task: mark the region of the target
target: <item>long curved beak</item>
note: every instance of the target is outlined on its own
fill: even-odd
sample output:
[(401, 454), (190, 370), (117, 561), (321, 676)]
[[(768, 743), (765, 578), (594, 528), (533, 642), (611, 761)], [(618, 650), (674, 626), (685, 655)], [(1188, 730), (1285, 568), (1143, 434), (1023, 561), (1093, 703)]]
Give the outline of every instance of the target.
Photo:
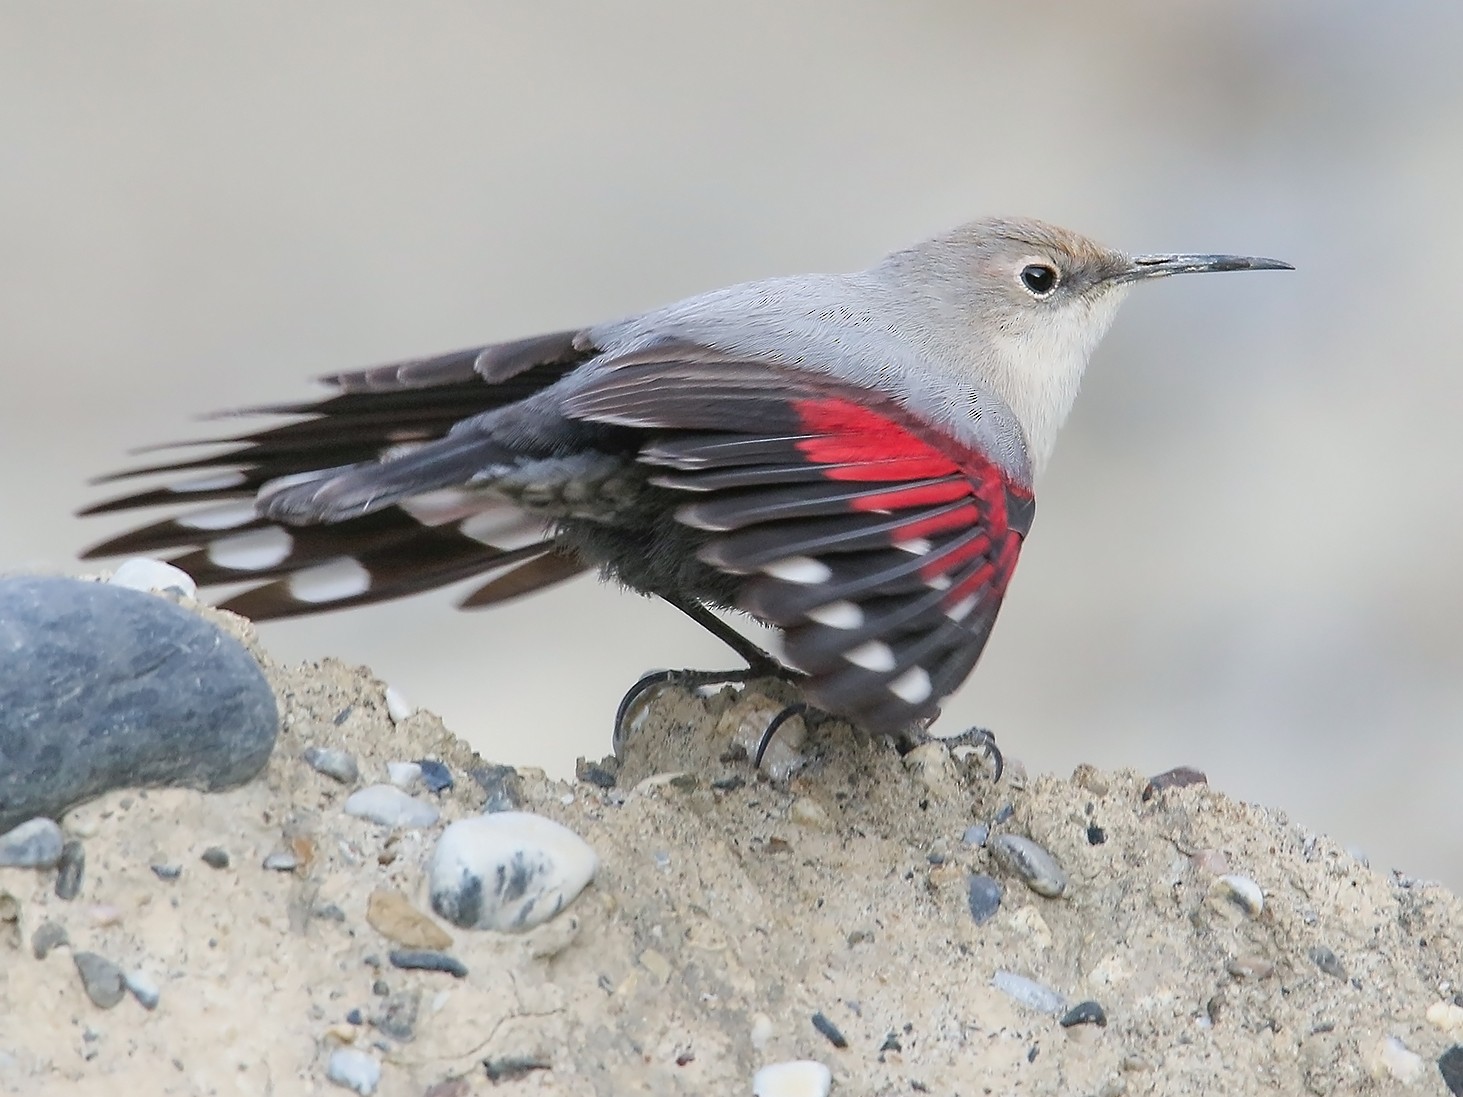
[(1294, 270), (1293, 266), (1285, 262), (1270, 258), (1207, 254), (1173, 254), (1169, 255), (1143, 255), (1130, 257), (1127, 268), (1121, 269), (1111, 277), (1112, 282), (1127, 282), (1169, 276), (1174, 274), (1252, 270)]

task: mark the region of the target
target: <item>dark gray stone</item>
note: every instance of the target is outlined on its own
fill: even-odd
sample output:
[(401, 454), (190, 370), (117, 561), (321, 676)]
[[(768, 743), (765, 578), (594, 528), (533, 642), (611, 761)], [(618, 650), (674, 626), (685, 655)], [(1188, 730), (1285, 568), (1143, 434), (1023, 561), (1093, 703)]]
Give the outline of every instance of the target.
[(110, 1009), (119, 1003), (125, 995), (125, 981), (123, 973), (115, 963), (95, 953), (89, 952), (75, 953), (73, 958), (87, 994), (94, 1004), (103, 1009)]
[(119, 787), (180, 786), (211, 790), (236, 786), (255, 776), (267, 761), (279, 724), (274, 696), (258, 665), (239, 642), (193, 613), (161, 597), (117, 586), (58, 577), (0, 578), (0, 830), (37, 815), (59, 816), (73, 805)]
[(55, 865), (61, 857), (64, 841), (60, 827), (50, 818), (32, 818), (0, 835), (0, 866), (21, 867), (49, 867)]
[(85, 869), (85, 852), (83, 844), (79, 840), (73, 839), (64, 843), (57, 867), (58, 871), (54, 887), (55, 894), (62, 900), (70, 901), (75, 899), (79, 893), (84, 879)]

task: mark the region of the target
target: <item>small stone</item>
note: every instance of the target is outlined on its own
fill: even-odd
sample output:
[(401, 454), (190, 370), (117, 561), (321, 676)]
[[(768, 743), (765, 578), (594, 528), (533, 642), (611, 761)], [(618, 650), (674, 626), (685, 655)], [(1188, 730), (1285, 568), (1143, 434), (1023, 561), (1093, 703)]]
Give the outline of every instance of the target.
[(837, 1049), (847, 1049), (849, 1045), (847, 1039), (837, 1027), (826, 1015), (820, 1011), (813, 1014), (811, 1020), (813, 1027), (821, 1034)]
[(382, 1069), (378, 1060), (366, 1053), (353, 1048), (341, 1048), (332, 1052), (327, 1065), (327, 1077), (331, 1082), (365, 1097), (374, 1093), (380, 1080)]
[(1453, 1097), (1463, 1097), (1463, 1045), (1453, 1045), (1439, 1056), (1437, 1064), (1445, 1084)]
[(970, 913), (976, 925), (984, 924), (998, 912), (1004, 896), (1004, 886), (992, 877), (982, 874), (973, 874), (968, 878), (967, 895)]
[(58, 870), (54, 890), (59, 899), (69, 901), (75, 899), (81, 890), (85, 871), (85, 850), (80, 840), (71, 839), (64, 844), (57, 866)]
[(333, 903), (326, 903), (315, 907), (312, 913), (315, 918), (327, 921), (342, 923), (346, 921), (346, 915), (343, 909)]
[(1068, 885), (1067, 875), (1051, 854), (1033, 840), (1021, 835), (1008, 834), (997, 837), (988, 846), (994, 858), (1003, 868), (1023, 881), (1034, 892), (1047, 898), (1058, 898), (1064, 894)]
[(770, 1064), (758, 1070), (753, 1077), (753, 1097), (826, 1097), (831, 1090), (832, 1074), (828, 1067), (818, 1061), (804, 1060), (796, 1060)]
[(1213, 908), (1228, 912), (1237, 912), (1250, 920), (1256, 918), (1263, 912), (1263, 892), (1256, 882), (1245, 876), (1230, 874), (1217, 878), (1209, 889), (1208, 900)]
[(387, 763), (388, 778), (391, 784), (404, 790), (411, 789), (417, 786), (422, 780), (422, 770), (419, 763), (404, 761), (392, 761)]
[(241, 643), (213, 623), (171, 601), (114, 584), (46, 576), (0, 578), (0, 650), (6, 651), (6, 672), (0, 676), (0, 758), (0, 831), (34, 816), (61, 817), (70, 807), (116, 788), (179, 786), (210, 791), (239, 785), (260, 773), (274, 744), (279, 720), (274, 694), (258, 664)]
[(811, 798), (801, 795), (793, 801), (788, 810), (789, 820), (798, 825), (817, 830), (826, 831), (833, 829), (833, 823), (826, 808)]
[(1086, 829), (1086, 838), (1089, 844), (1094, 846), (1104, 844), (1107, 839), (1107, 834), (1103, 828), (1094, 823), (1089, 823)]
[(292, 872), (299, 867), (300, 861), (293, 851), (275, 851), (266, 856), (262, 863), (262, 867), (269, 871)]
[(1069, 1028), (1080, 1025), (1095, 1025), (1101, 1027), (1107, 1027), (1107, 1016), (1102, 1006), (1094, 1000), (1086, 1000), (1075, 1005), (1062, 1016), (1059, 1022), (1062, 1027)]
[(492, 813), (517, 810), (523, 802), (522, 781), (518, 772), (513, 766), (489, 764), (474, 769), (471, 773), (472, 779), (487, 793), (482, 809), (484, 813)]
[(124, 983), (127, 989), (146, 1010), (151, 1011), (156, 1008), (160, 1000), (160, 989), (157, 984), (144, 973), (140, 971), (134, 971), (123, 975)]
[(1227, 855), (1223, 851), (1211, 849), (1201, 849), (1191, 854), (1190, 861), (1197, 870), (1217, 877), (1230, 873), (1230, 866)]
[(1438, 1001), (1429, 1006), (1426, 1012), (1426, 1020), (1447, 1035), (1456, 1036), (1463, 1032), (1463, 1006), (1454, 1001)]
[(187, 573), (173, 565), (160, 560), (144, 557), (135, 557), (123, 561), (107, 580), (111, 584), (142, 592), (174, 594), (196, 600), (197, 592), (196, 583)]
[(984, 824), (974, 824), (966, 828), (962, 835), (962, 842), (966, 845), (972, 847), (984, 847), (989, 839), (990, 827)]
[(454, 780), (450, 770), (444, 763), (436, 760), (423, 758), (417, 761), (420, 771), (421, 779), (429, 791), (435, 794), (439, 794), (452, 788), (454, 784)]
[(575, 773), (577, 780), (605, 789), (616, 787), (618, 773), (618, 759), (607, 759), (608, 764), (601, 762), (591, 762), (580, 756), (576, 761)]
[(548, 818), (530, 813), (506, 811), (458, 821), (448, 826), (437, 843), (430, 870), (430, 894), (432, 909), (454, 925), (518, 933), (551, 919), (572, 902), (597, 873), (600, 861), (592, 848), (570, 829)]
[(230, 864), (230, 857), (227, 851), (220, 847), (215, 846), (205, 849), (201, 855), (201, 860), (210, 867), (219, 870), (228, 868)]
[(1164, 772), (1151, 778), (1141, 794), (1141, 799), (1146, 802), (1152, 799), (1154, 795), (1167, 789), (1186, 787), (1199, 784), (1207, 784), (1207, 776), (1202, 772), (1194, 768), (1181, 766)]
[(1405, 1085), (1411, 1085), (1420, 1079), (1425, 1070), (1425, 1062), (1421, 1056), (1407, 1048), (1401, 1040), (1395, 1037), (1388, 1037), (1378, 1043), (1367, 1060), (1367, 1067), (1372, 1076), (1379, 1080), (1389, 1077)]
[(552, 1070), (552, 1062), (546, 1058), (533, 1056), (506, 1056), (500, 1058), (484, 1059), (483, 1066), (487, 1078), (496, 1085), (498, 1082), (519, 1080), (536, 1071)]
[(385, 700), (388, 713), (394, 723), (401, 723), (413, 715), (416, 710), (395, 687), (387, 686), (385, 690)]
[(1344, 966), (1336, 955), (1331, 949), (1324, 946), (1314, 946), (1308, 950), (1308, 957), (1325, 973), (1343, 981), (1347, 980), (1347, 973)]
[(953, 794), (958, 786), (958, 767), (950, 755), (947, 745), (935, 739), (923, 743), (904, 755), (902, 761), (905, 769), (927, 789), (940, 795)]
[(1274, 963), (1264, 958), (1253, 955), (1243, 955), (1229, 960), (1226, 964), (1226, 971), (1235, 978), (1247, 980), (1258, 980), (1267, 978), (1274, 973)]
[(106, 927), (116, 925), (122, 921), (122, 910), (114, 904), (96, 904), (86, 909), (86, 913), (92, 924), (98, 927)]
[(151, 870), (158, 879), (165, 881), (175, 881), (181, 876), (182, 870), (181, 866), (161, 863), (154, 863), (149, 866)]
[(438, 821), (441, 812), (433, 805), (411, 796), (391, 785), (380, 784), (359, 790), (348, 797), (343, 807), (346, 814), (368, 820), (387, 827), (412, 829), (430, 827)]
[(373, 1026), (393, 1039), (403, 1042), (412, 1041), (415, 1036), (415, 1026), (419, 1017), (421, 994), (417, 989), (387, 995), (370, 1020)]
[(27, 820), (0, 836), (0, 866), (46, 868), (55, 865), (61, 857), (64, 841), (59, 825), (50, 818), (38, 817)]
[(318, 772), (342, 784), (355, 784), (359, 777), (358, 764), (354, 756), (348, 752), (340, 749), (311, 746), (303, 752), (302, 757), (305, 762)]
[(95, 953), (89, 952), (74, 953), (73, 958), (87, 995), (96, 1006), (103, 1009), (111, 1009), (121, 1001), (125, 993), (125, 985), (123, 973), (115, 963)]
[(438, 950), (450, 947), (453, 942), (451, 936), (423, 913), (415, 909), (405, 895), (393, 890), (377, 889), (369, 895), (366, 916), (368, 923), (385, 937), (410, 948)]
[(457, 978), (464, 978), (468, 973), (466, 966), (459, 960), (449, 954), (440, 951), (430, 950), (391, 950), (387, 956), (393, 966), (405, 970), (420, 970), (441, 972), (450, 974)]
[(1005, 970), (997, 970), (992, 977), (992, 985), (1019, 1003), (1041, 1013), (1054, 1014), (1066, 1009), (1066, 998), (1058, 992), (1033, 980)]
[(1074, 769), (1071, 779), (1072, 783), (1100, 798), (1106, 796), (1110, 790), (1110, 781), (1103, 773), (1090, 764), (1082, 763)]
[(358, 1008), (353, 1008), (346, 1013), (345, 1019), (348, 1024), (354, 1026), (359, 1026), (365, 1023), (365, 1019), (362, 1011)]
[(67, 931), (61, 924), (54, 921), (46, 921), (39, 926), (32, 936), (32, 952), (35, 959), (42, 960), (56, 948), (70, 945)]

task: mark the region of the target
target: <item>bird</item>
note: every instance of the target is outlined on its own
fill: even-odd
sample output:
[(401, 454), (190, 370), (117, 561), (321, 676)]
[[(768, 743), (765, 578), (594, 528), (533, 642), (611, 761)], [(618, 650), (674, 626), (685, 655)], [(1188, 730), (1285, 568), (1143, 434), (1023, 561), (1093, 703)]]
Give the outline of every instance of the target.
[[(877, 734), (926, 727), (977, 664), (996, 620), (1035, 514), (1034, 488), (1073, 405), (1089, 358), (1134, 284), (1183, 273), (1294, 268), (1278, 259), (1218, 254), (1126, 255), (1047, 222), (985, 217), (891, 253), (863, 271), (774, 277), (714, 290), (619, 320), (327, 376), (320, 399), (239, 410), (274, 417), (269, 425), (209, 441), (214, 451), (103, 476), (96, 483), (161, 475), (165, 482), (87, 507), (83, 515), (165, 506), (168, 516), (92, 547), (83, 558), (166, 553), (201, 586), (250, 583), (222, 607), (259, 621), (360, 606), (477, 578), (462, 607), (484, 607), (532, 593), (590, 571), (667, 602), (717, 635), (749, 664), (719, 681), (777, 673), (796, 679), (809, 706)], [(746, 639), (715, 611), (735, 610), (777, 630), (777, 655)]]

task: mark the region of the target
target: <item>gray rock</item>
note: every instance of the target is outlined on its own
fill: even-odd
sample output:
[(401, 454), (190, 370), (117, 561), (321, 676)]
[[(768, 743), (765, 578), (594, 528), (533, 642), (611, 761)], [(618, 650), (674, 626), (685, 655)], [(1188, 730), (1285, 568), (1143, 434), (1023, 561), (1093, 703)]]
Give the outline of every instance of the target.
[(1057, 898), (1064, 894), (1068, 885), (1068, 877), (1053, 855), (1033, 840), (1022, 835), (1008, 834), (996, 838), (988, 847), (996, 861), (1009, 872), (1021, 879), (1031, 890), (1044, 897)]
[(366, 1097), (374, 1093), (380, 1080), (382, 1070), (381, 1065), (375, 1058), (362, 1051), (350, 1048), (341, 1048), (331, 1054), (327, 1067), (327, 1077), (333, 1083)]
[(89, 952), (78, 952), (73, 958), (87, 994), (94, 1004), (103, 1009), (110, 1009), (119, 1003), (125, 995), (125, 982), (123, 973), (115, 963), (95, 953)]
[(45, 959), (48, 954), (56, 948), (69, 945), (69, 936), (64, 926), (54, 921), (45, 921), (37, 928), (32, 937), (32, 954), (38, 960)]
[(31, 818), (0, 835), (0, 866), (19, 867), (50, 867), (58, 862), (62, 853), (64, 840), (59, 826), (50, 818)]
[(240, 643), (200, 617), (163, 598), (115, 585), (54, 577), (0, 578), (0, 651), (5, 652), (6, 672), (0, 679), (0, 827), (6, 828), (35, 815), (59, 816), (73, 805), (119, 787), (183, 786), (207, 790), (236, 786), (256, 775), (267, 761), (279, 724), (275, 699), (260, 668)]
[(967, 891), (968, 907), (975, 924), (980, 925), (992, 918), (998, 911), (1004, 896), (1004, 887), (1000, 882), (985, 874), (972, 874), (967, 881)]
[(54, 890), (59, 899), (69, 901), (75, 899), (79, 893), (83, 882), (85, 870), (85, 852), (83, 844), (79, 840), (73, 839), (66, 842), (62, 848)]
[(220, 870), (228, 868), (230, 864), (230, 857), (227, 851), (220, 847), (213, 846), (204, 850), (200, 857), (209, 867)]
[(312, 746), (303, 751), (303, 758), (313, 769), (343, 784), (354, 784), (359, 778), (358, 764), (354, 756), (344, 750)]
[(1026, 977), (1004, 970), (997, 970), (992, 977), (992, 985), (1016, 1001), (1031, 1009), (1044, 1013), (1053, 1014), (1066, 1010), (1066, 998), (1057, 991)]

